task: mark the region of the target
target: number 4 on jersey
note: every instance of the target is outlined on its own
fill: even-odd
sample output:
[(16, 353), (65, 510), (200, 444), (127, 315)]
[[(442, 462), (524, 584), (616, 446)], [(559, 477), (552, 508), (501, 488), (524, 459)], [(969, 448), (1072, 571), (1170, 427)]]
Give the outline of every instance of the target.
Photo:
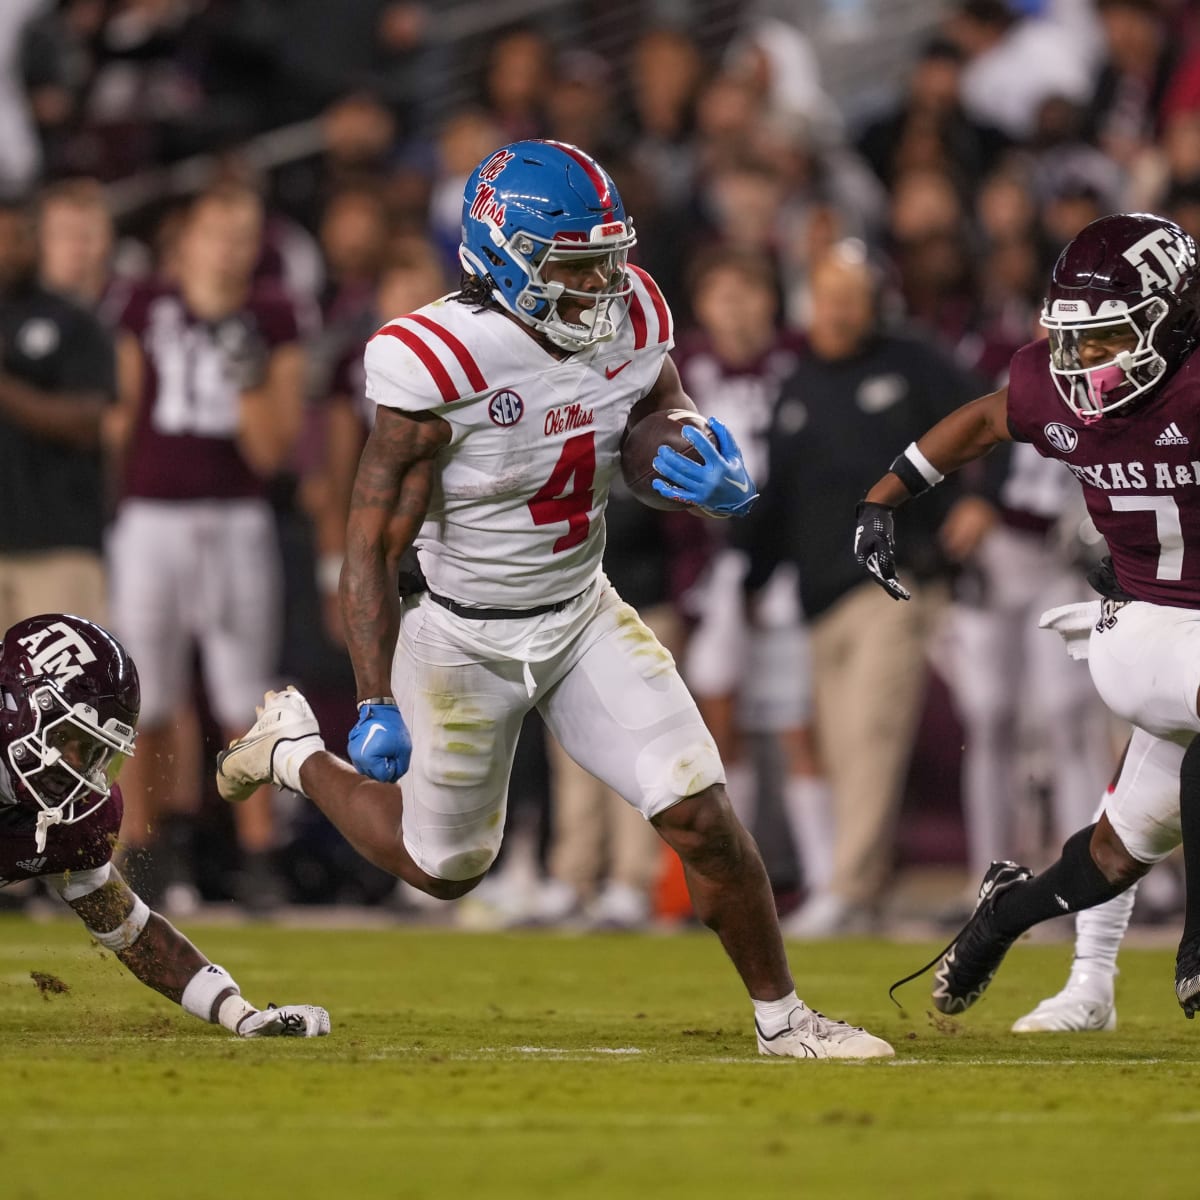
[(589, 514), (593, 504), (592, 492), (595, 470), (594, 430), (568, 438), (548, 479), (529, 501), (528, 505), (534, 524), (540, 526), (566, 521), (568, 530), (553, 543), (552, 552), (559, 553), (583, 543), (588, 536)]

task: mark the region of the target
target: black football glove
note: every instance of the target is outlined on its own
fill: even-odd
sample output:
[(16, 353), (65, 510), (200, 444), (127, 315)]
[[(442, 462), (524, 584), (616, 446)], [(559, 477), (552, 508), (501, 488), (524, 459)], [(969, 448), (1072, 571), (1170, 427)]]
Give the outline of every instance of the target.
[(912, 595), (897, 579), (895, 561), (895, 543), (893, 509), (889, 506), (872, 502), (862, 501), (857, 505), (854, 550), (856, 560), (895, 600), (910, 600)]

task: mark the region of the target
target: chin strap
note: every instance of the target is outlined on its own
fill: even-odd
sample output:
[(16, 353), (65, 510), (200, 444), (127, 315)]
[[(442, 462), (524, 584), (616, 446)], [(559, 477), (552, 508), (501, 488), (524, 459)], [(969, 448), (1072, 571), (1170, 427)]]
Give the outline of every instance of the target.
[(35, 848), (39, 854), (45, 850), (47, 842), (49, 828), (62, 822), (64, 818), (61, 810), (42, 809), (39, 813), (35, 830)]

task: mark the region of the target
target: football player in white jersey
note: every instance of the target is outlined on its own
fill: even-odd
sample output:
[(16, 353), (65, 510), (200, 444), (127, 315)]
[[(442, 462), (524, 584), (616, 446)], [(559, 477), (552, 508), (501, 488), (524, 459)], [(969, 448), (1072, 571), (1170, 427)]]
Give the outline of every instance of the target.
[[(378, 411), (356, 475), (340, 590), (344, 626), (357, 680), (360, 714), (348, 747), (353, 769), (325, 751), (307, 702), (295, 691), (269, 695), (258, 724), (218, 760), (222, 794), (234, 800), (268, 777), (308, 795), (365, 857), (434, 897), (458, 898), (480, 883), (499, 850), (514, 746), (523, 717), (534, 706), (571, 757), (637, 807), (682, 859), (696, 913), (717, 933), (752, 998), (760, 1053), (801, 1058), (890, 1057), (893, 1048), (860, 1028), (823, 1017), (796, 998), (768, 881), (755, 843), (737, 821), (726, 796), (721, 760), (671, 657), (603, 576), (604, 510), (624, 431), (653, 409), (693, 408), (670, 358), (672, 316), (655, 282), (626, 258), (636, 238), (611, 178), (591, 157), (563, 142), (523, 141), (500, 148), (479, 165), (466, 184), (460, 257), (465, 275), (461, 291), (385, 325), (365, 351), (367, 393)], [(663, 447), (656, 460), (660, 493), (716, 518), (745, 514), (757, 494), (731, 434), (711, 420), (716, 446), (695, 429), (701, 463)], [(416, 546), (429, 590), (400, 599), (394, 564), (410, 544)]]

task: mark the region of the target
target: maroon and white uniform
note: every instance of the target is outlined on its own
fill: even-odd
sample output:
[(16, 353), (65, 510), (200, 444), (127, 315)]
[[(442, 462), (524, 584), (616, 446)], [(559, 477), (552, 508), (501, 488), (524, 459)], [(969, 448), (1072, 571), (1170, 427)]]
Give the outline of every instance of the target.
[(219, 721), (230, 727), (244, 722), (273, 680), (281, 602), (278, 545), (264, 482), (243, 459), (237, 444), (240, 396), (274, 349), (298, 339), (297, 317), (292, 303), (277, 289), (254, 290), (242, 310), (218, 322), (205, 322), (190, 312), (179, 291), (149, 286), (132, 293), (120, 323), (138, 338), (144, 358), (142, 393), (122, 484), (122, 498), (110, 540), (114, 628), (141, 668), (143, 725), (161, 725), (186, 697), (192, 639), (200, 648), (209, 695)]
[(1061, 460), (1081, 483), (1089, 514), (1107, 541), (1118, 583), (1134, 600), (1175, 608), (1200, 609), (1200, 351), (1190, 354), (1169, 381), (1139, 404), (1110, 417), (1087, 423), (1064, 406), (1049, 378), (1047, 343), (1038, 341), (1022, 349), (1013, 359), (1008, 402), (1009, 428), (1019, 440), (1031, 442), (1043, 456)]
[[(742, 583), (749, 565), (744, 552), (727, 544), (728, 530), (721, 522), (705, 532), (725, 542), (712, 561), (698, 589), (698, 623), (688, 641), (683, 672), (693, 693), (707, 697), (737, 694), (740, 723), (748, 730), (781, 731), (807, 725), (811, 710), (809, 647), (798, 606), (796, 582), (790, 566), (778, 568), (763, 591), (758, 610), (763, 627), (753, 632), (747, 627)], [(715, 417), (728, 427), (741, 449), (747, 469), (761, 490), (767, 483), (768, 436), (782, 381), (791, 374), (804, 351), (801, 338), (782, 332), (758, 360), (732, 368), (716, 354), (706, 336), (698, 332), (682, 342), (675, 356), (684, 388), (704, 416)]]
[(943, 628), (948, 678), (964, 728), (963, 799), (969, 866), (973, 875), (982, 875), (993, 860), (1019, 858), (1026, 849), (1016, 842), (1018, 799), (1025, 791), (1029, 752), (1045, 752), (1046, 777), (1051, 785), (1055, 833), (1064, 837), (1090, 823), (1111, 771), (1108, 721), (1084, 662), (1055, 653), (1036, 621), (1044, 610), (1085, 600), (1094, 594), (1062, 545), (1061, 528), (1084, 517), (1080, 485), (1061, 462), (1041, 456), (1032, 444), (1020, 442), (996, 452), (988, 462), (1006, 464), (995, 495), (1001, 516), (972, 555), (970, 581)]
[[(1185, 747), (1200, 728), (1195, 705), (1200, 682), (1200, 350), (1189, 354), (1168, 381), (1135, 406), (1087, 423), (1064, 405), (1050, 378), (1047, 344), (1040, 341), (1024, 348), (1014, 357), (1008, 395), (1009, 426), (1015, 437), (1031, 442), (1042, 455), (1061, 460), (1081, 483), (1090, 516), (1108, 544), (1118, 584), (1133, 602), (1105, 604), (1087, 648), (1092, 680), (1109, 709), (1138, 728), (1134, 747), (1139, 757), (1174, 753), (1171, 748), (1154, 749), (1153, 738)], [(1178, 792), (1170, 788), (1150, 787), (1109, 795), (1105, 809), (1129, 851), (1143, 861), (1157, 861), (1179, 840)], [(1117, 811), (1114, 798), (1123, 796), (1130, 811)]]
[(36, 810), (15, 800), (7, 773), (0, 766), (0, 887), (32, 878), (42, 878), (68, 899), (77, 899), (99, 888), (109, 878), (111, 857), (118, 838), (123, 812), (123, 801), (119, 786), (114, 786), (108, 799), (84, 818), (72, 824), (61, 824), (50, 829), (45, 848), (38, 852), (35, 838)]

